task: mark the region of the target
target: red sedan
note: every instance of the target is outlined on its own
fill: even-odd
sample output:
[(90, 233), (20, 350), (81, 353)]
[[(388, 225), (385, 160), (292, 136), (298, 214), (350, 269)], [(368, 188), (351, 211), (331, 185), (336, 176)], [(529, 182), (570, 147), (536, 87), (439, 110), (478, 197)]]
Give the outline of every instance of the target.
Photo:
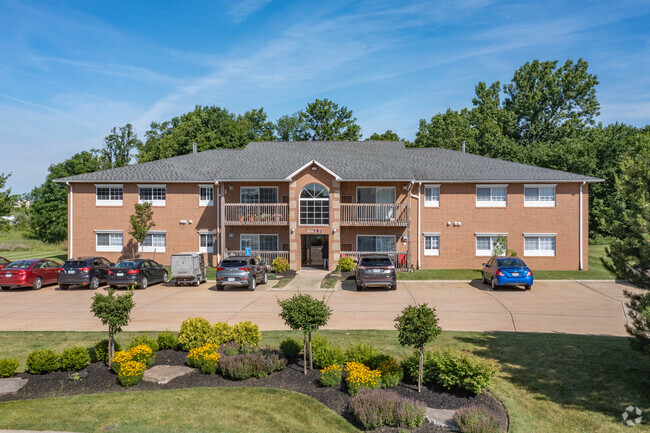
[(56, 261), (43, 259), (31, 259), (27, 260), (19, 260), (10, 263), (0, 270), (0, 288), (5, 289), (16, 287), (31, 287), (37, 290), (44, 285), (56, 283), (58, 275), (61, 269), (62, 265)]
[(4, 268), (6, 265), (10, 263), (10, 260), (7, 259), (3, 257), (0, 257), (0, 269)]

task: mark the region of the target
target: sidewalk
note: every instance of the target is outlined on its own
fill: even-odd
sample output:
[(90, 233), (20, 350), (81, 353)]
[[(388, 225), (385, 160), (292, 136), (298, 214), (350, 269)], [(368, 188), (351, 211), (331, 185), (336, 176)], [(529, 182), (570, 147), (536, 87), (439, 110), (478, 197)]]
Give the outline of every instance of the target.
[(322, 279), (329, 274), (330, 271), (314, 269), (304, 269), (297, 272), (295, 278), (288, 283), (283, 289), (274, 289), (272, 290), (295, 291), (302, 291), (300, 292), (318, 290), (316, 291), (325, 290), (320, 288)]

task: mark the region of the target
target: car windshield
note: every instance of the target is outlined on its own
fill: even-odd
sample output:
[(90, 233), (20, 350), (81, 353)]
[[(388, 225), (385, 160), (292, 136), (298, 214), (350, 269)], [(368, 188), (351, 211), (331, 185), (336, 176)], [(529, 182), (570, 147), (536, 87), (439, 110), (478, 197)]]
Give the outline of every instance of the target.
[(34, 262), (32, 261), (18, 261), (11, 263), (4, 268), (6, 269), (25, 269), (31, 266)]
[(524, 262), (519, 259), (499, 259), (498, 261), (498, 265), (504, 267), (521, 267), (525, 266)]
[(227, 268), (232, 267), (243, 267), (247, 265), (247, 262), (242, 260), (225, 260), (221, 262), (221, 267)]
[(115, 268), (119, 268), (128, 269), (137, 267), (138, 263), (139, 262), (133, 261), (119, 261), (115, 266)]
[(388, 258), (365, 258), (361, 260), (360, 266), (369, 267), (384, 267), (391, 266), (392, 264), (391, 260)]
[(76, 260), (74, 261), (66, 261), (63, 266), (65, 268), (80, 268), (90, 266), (90, 262), (86, 261), (80, 261)]

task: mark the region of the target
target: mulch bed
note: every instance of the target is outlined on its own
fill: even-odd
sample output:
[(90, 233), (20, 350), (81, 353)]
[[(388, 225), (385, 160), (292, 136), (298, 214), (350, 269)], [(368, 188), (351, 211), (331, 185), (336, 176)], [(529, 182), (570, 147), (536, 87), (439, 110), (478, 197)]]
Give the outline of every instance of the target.
[[(96, 362), (91, 364), (79, 373), (84, 377), (80, 380), (71, 380), (71, 372), (56, 372), (43, 375), (34, 375), (26, 373), (20, 373), (15, 376), (30, 380), (17, 394), (0, 396), (0, 401), (5, 401), (117, 392), (145, 391), (202, 387), (236, 387), (245, 386), (265, 388), (276, 388), (299, 392), (312, 397), (342, 416), (357, 427), (361, 428), (352, 417), (348, 409), (349, 396), (343, 387), (323, 387), (319, 385), (320, 372), (316, 368), (304, 376), (302, 364), (290, 364), (283, 370), (260, 379), (255, 378), (239, 381), (228, 380), (217, 374), (213, 375), (202, 374), (199, 369), (175, 379), (164, 385), (142, 381), (137, 385), (127, 388), (122, 387), (117, 380), (117, 375), (107, 369), (106, 363)], [(425, 402), (428, 407), (443, 409), (457, 409), (470, 405), (483, 405), (503, 414), (507, 420), (507, 411), (500, 401), (488, 393), (484, 392), (476, 396), (463, 390), (449, 391), (434, 387), (423, 387), (422, 393), (417, 393), (417, 385), (400, 383), (393, 390), (401, 395)], [(185, 365), (187, 352), (170, 350), (157, 351), (155, 365)], [(425, 422), (421, 427), (409, 430), (417, 433), (443, 432), (447, 430)], [(385, 427), (376, 431), (387, 432), (397, 432), (403, 429)]]

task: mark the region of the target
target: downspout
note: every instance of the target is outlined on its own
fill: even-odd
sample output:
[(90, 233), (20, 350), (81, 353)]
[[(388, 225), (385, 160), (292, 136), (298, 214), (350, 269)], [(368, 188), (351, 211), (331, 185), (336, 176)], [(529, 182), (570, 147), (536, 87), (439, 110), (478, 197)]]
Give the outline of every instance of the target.
[(69, 188), (69, 212), (68, 233), (69, 243), (68, 258), (73, 258), (73, 186), (68, 182), (65, 183)]
[(421, 269), (420, 259), (421, 225), (421, 204), (420, 206), (421, 200), (421, 188), (422, 182), (418, 182), (418, 195), (412, 194), (410, 196), (418, 201), (418, 210), (417, 215), (418, 215), (417, 238), (417, 243), (416, 241), (417, 249), (417, 269)]
[(217, 264), (219, 264), (221, 260), (221, 238), (220, 213), (221, 195), (218, 181), (215, 181), (214, 184), (215, 185), (214, 190), (214, 204), (216, 208), (216, 216), (217, 238), (217, 243), (216, 247), (217, 255)]
[(580, 186), (579, 197), (580, 202), (579, 205), (579, 270), (584, 270), (583, 255), (583, 188), (586, 183), (584, 180)]

